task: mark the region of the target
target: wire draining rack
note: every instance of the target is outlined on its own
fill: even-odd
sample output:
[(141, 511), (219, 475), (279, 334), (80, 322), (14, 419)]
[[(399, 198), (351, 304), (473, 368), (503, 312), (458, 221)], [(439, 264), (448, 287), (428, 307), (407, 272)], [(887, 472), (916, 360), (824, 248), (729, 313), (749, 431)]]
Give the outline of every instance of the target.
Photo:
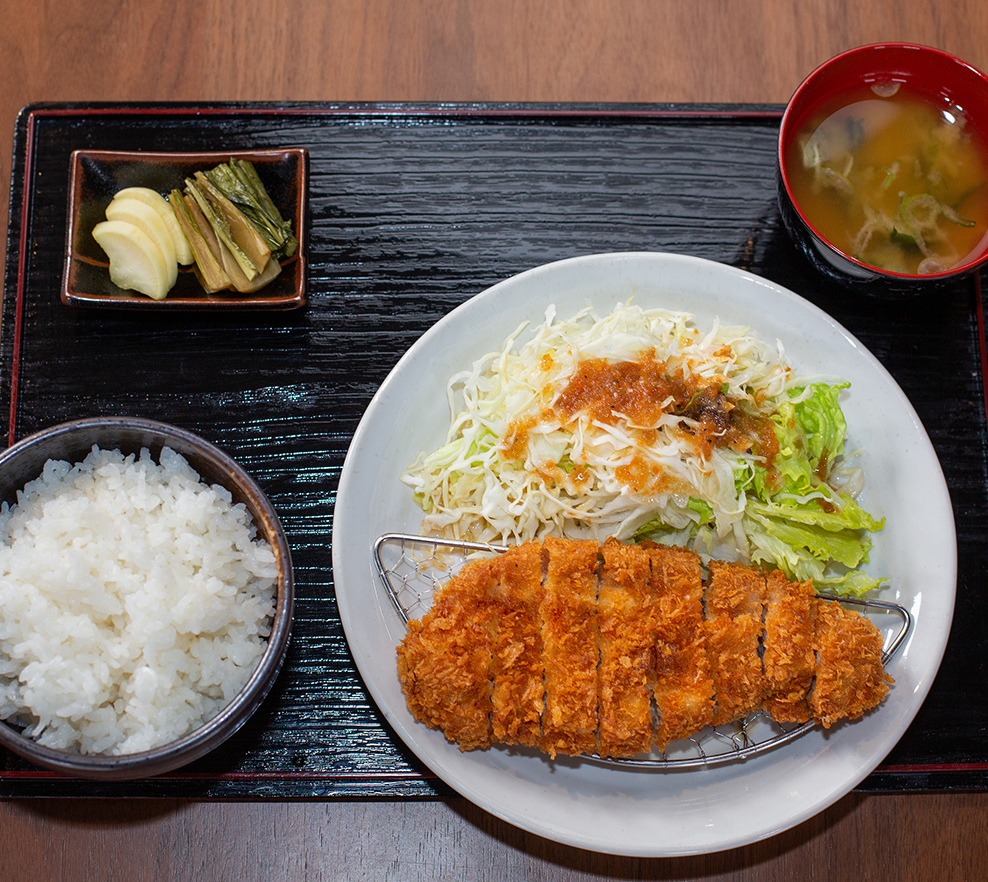
[[(433, 594), (441, 584), (450, 578), (464, 562), (472, 557), (501, 553), (507, 549), (502, 546), (397, 533), (388, 533), (378, 538), (372, 547), (375, 564), (389, 598), (404, 623), (428, 611)], [(592, 761), (626, 767), (687, 769), (743, 760), (789, 743), (816, 726), (813, 722), (802, 724), (779, 724), (763, 712), (756, 712), (735, 723), (705, 729), (694, 737), (671, 744), (664, 753), (625, 759), (586, 757)], [(865, 610), (884, 634), (884, 664), (888, 664), (912, 628), (912, 617), (908, 610), (897, 604), (883, 601), (828, 597), (832, 601), (853, 605)]]

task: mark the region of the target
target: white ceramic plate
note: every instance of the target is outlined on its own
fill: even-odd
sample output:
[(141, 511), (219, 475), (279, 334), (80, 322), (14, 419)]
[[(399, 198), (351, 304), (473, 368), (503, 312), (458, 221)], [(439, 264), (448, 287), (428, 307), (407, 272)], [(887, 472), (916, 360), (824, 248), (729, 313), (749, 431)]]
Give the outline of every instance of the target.
[[(819, 309), (789, 291), (752, 274), (706, 260), (658, 253), (619, 253), (574, 258), (533, 269), (498, 284), (461, 305), (425, 333), (402, 358), (373, 399), (355, 434), (340, 479), (333, 530), (333, 566), (340, 614), (355, 662), (375, 702), (404, 743), (451, 788), (502, 819), (552, 840), (600, 852), (639, 856), (685, 855), (737, 847), (776, 834), (812, 816), (845, 795), (882, 761), (918, 712), (940, 664), (952, 618), (956, 578), (956, 540), (949, 497), (936, 455), (912, 406), (884, 368), (854, 337)], [(497, 346), (525, 318), (537, 327), (550, 303), (565, 317), (591, 302), (601, 314), (631, 297), (638, 305), (689, 311), (703, 330), (717, 317), (725, 324), (744, 325), (766, 342), (780, 339), (799, 374), (837, 374), (853, 384), (842, 400), (849, 426), (849, 448), (862, 447), (868, 484), (863, 503), (874, 515), (888, 515), (886, 530), (877, 535), (868, 570), (893, 580), (884, 596), (912, 610), (914, 630), (889, 667), (897, 683), (880, 709), (857, 722), (809, 732), (790, 744), (743, 762), (690, 771), (620, 769), (589, 761), (556, 759), (504, 748), (464, 753), (409, 716), (396, 674), (395, 649), (405, 631), (374, 570), (371, 545), (386, 531), (419, 532), (421, 515), (398, 476), (422, 452), (443, 443), (449, 420), (445, 391), (447, 378)]]

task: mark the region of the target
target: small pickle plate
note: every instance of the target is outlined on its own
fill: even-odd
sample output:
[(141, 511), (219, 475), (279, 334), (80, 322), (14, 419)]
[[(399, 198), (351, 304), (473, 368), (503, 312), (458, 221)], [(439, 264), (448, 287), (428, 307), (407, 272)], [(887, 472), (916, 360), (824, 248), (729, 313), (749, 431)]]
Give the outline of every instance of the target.
[[(303, 307), (307, 301), (308, 150), (301, 148), (267, 151), (237, 151), (198, 153), (123, 152), (76, 150), (71, 154), (66, 253), (61, 298), (66, 305), (97, 308), (175, 310), (289, 310)], [(294, 255), (282, 261), (282, 272), (265, 287), (250, 295), (232, 291), (209, 294), (202, 288), (191, 267), (181, 267), (176, 284), (164, 300), (154, 300), (136, 292), (121, 289), (110, 280), (107, 256), (92, 236), (93, 227), (105, 218), (105, 210), (115, 193), (126, 187), (137, 186), (152, 188), (163, 195), (184, 186), (184, 180), (198, 171), (206, 171), (233, 158), (252, 162), (270, 196), (286, 220), (290, 220), (299, 245)]]

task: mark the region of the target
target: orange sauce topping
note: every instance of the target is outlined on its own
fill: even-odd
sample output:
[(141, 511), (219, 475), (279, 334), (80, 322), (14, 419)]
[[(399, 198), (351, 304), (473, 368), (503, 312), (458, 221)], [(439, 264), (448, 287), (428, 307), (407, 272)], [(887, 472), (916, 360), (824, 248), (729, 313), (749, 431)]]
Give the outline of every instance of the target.
[(525, 458), (530, 430), (538, 423), (535, 415), (528, 415), (510, 423), (506, 435), (502, 437), (499, 446), (503, 457), (508, 460), (516, 460)]
[(668, 375), (666, 364), (655, 359), (653, 352), (645, 352), (638, 361), (612, 362), (599, 358), (584, 359), (578, 363), (573, 375), (557, 399), (555, 409), (567, 419), (584, 412), (594, 421), (610, 424), (616, 423), (615, 413), (622, 414), (635, 426), (654, 426), (670, 404), (688, 400), (692, 393), (685, 382), (675, 380)]
[[(639, 360), (615, 362), (600, 358), (589, 358), (579, 361), (570, 379), (562, 389), (551, 408), (546, 407), (539, 416), (529, 415), (512, 422), (500, 445), (503, 456), (509, 460), (525, 457), (529, 432), (541, 419), (558, 421), (563, 426), (581, 414), (600, 424), (617, 425), (626, 419), (626, 428), (645, 447), (654, 445), (658, 434), (657, 424), (663, 415), (669, 412), (687, 419), (678, 430), (702, 458), (707, 459), (716, 447), (726, 447), (738, 452), (753, 451), (764, 458), (771, 474), (773, 461), (778, 452), (778, 443), (771, 420), (747, 413), (722, 391), (725, 382), (723, 377), (702, 379), (670, 372), (668, 364), (655, 358), (654, 349), (640, 353)], [(659, 468), (642, 457), (635, 457), (631, 462), (617, 470), (619, 479), (634, 490), (657, 491), (664, 481)], [(568, 476), (570, 484), (578, 485), (586, 482), (588, 476), (574, 472)]]

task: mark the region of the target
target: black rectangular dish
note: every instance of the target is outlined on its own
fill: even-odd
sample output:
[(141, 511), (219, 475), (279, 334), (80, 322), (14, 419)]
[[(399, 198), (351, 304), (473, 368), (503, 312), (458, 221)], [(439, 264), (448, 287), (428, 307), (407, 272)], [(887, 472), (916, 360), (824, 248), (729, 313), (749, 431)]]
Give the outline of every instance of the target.
[[(932, 440), (949, 486), (957, 529), (959, 568), (954, 625), (941, 670), (918, 717), (888, 758), (858, 787), (869, 792), (988, 788), (988, 708), (978, 673), (988, 656), (986, 574), (988, 567), (988, 457), (981, 278), (971, 279), (933, 297), (894, 302), (856, 295), (820, 277), (787, 238), (777, 213), (774, 166), (780, 107), (639, 105), (45, 105), (28, 106), (18, 118), (15, 137), (0, 349), (0, 411), (8, 443), (58, 422), (98, 414), (134, 415), (167, 421), (205, 437), (242, 463), (267, 493), (287, 529), (296, 571), (296, 619), (287, 662), (269, 698), (247, 726), (216, 752), (183, 770), (151, 780), (111, 785), (65, 779), (0, 752), (0, 796), (163, 796), (188, 798), (433, 797), (449, 791), (405, 749), (371, 703), (350, 657), (334, 601), (331, 540), (337, 484), (350, 439), (375, 390), (408, 347), (439, 318), (476, 293), (514, 273), (560, 258), (609, 251), (665, 251), (712, 259), (760, 274), (804, 296), (840, 321), (878, 357), (909, 397)], [(175, 152), (284, 150), (304, 147), (309, 157), (307, 304), (287, 312), (76, 309), (59, 297), (66, 250), (70, 158), (74, 150)]]
[[(307, 154), (304, 147), (279, 151), (165, 153), (77, 150), (72, 152), (65, 268), (61, 297), (64, 304), (86, 308), (176, 310), (285, 310), (303, 307), (306, 299), (306, 270), (304, 258), (308, 210)], [(156, 300), (118, 288), (110, 281), (106, 255), (92, 236), (96, 224), (105, 219), (105, 212), (112, 199), (127, 188), (144, 187), (163, 194), (182, 188), (189, 177), (233, 160), (251, 163), (272, 192), (269, 194), (303, 245), (283, 260), (277, 278), (245, 297), (228, 290), (208, 294), (193, 274), (191, 264), (177, 279), (165, 300)]]

